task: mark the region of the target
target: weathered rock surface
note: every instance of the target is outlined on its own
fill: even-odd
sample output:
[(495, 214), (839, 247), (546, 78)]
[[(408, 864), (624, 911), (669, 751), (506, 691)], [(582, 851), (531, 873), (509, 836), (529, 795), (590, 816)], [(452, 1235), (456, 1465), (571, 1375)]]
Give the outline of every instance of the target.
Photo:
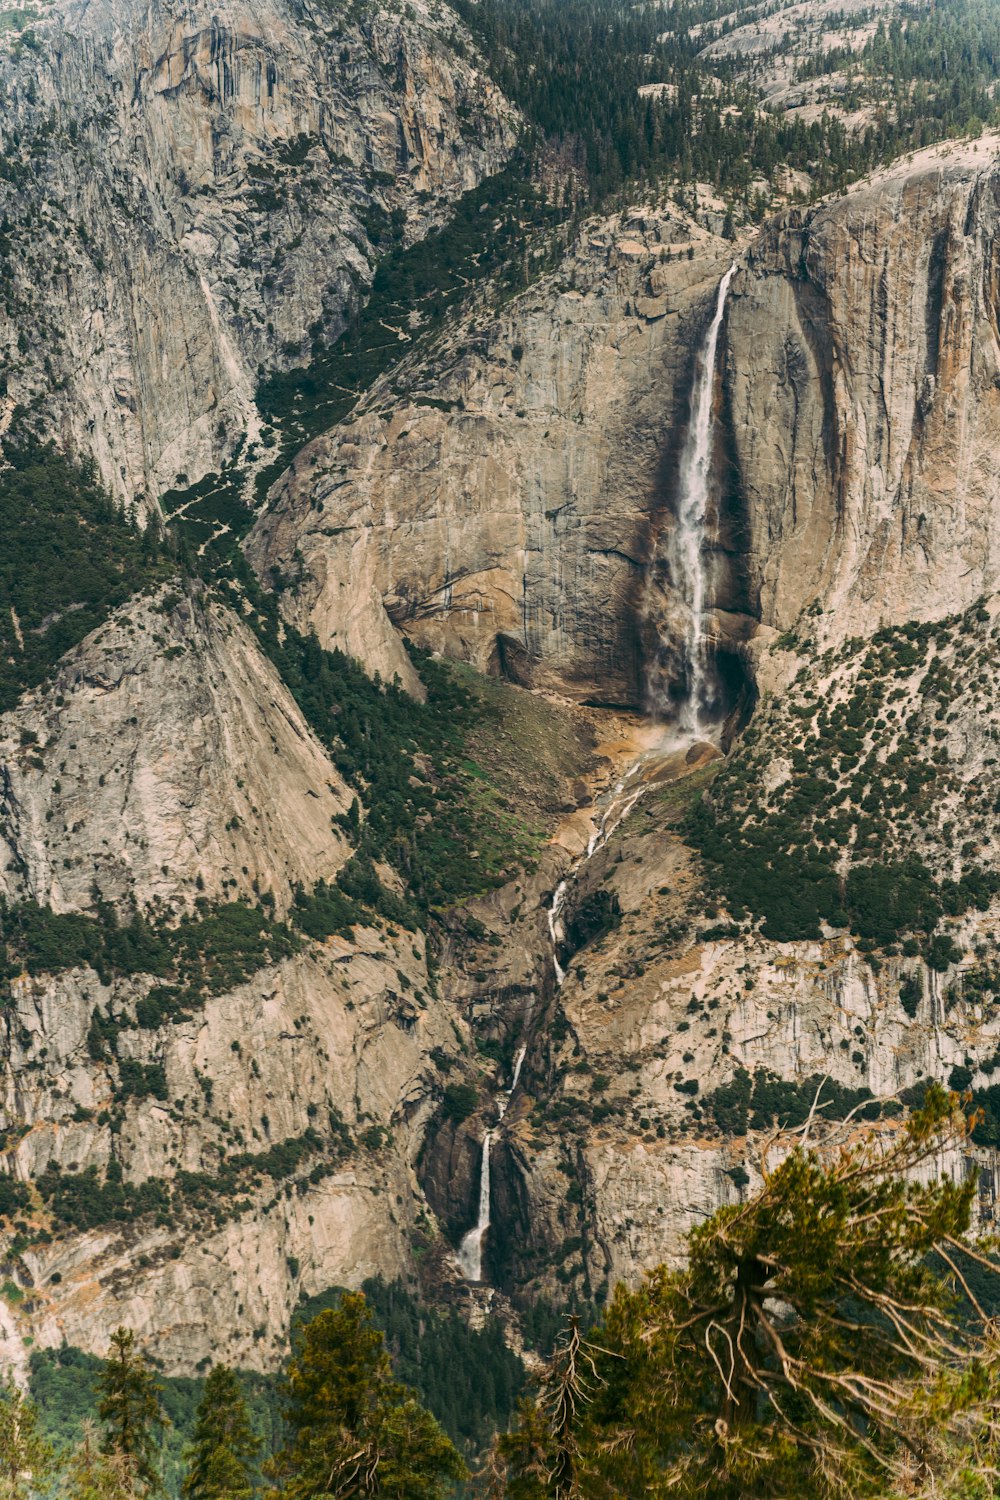
[(231, 611), (200, 596), (169, 589), (127, 606), (68, 657), (54, 681), (0, 721), (0, 890), (8, 900), (32, 899), (57, 911), (90, 910), (96, 898), (113, 903), (123, 914), (133, 901), (143, 909), (189, 909), (198, 895), (216, 901), (270, 891), (280, 912), (287, 910), (293, 887), (333, 877), (351, 851), (330, 820), (347, 809), (353, 797), (244, 623)]
[[(594, 895), (621, 921), (573, 953), (556, 1007), (547, 904), (589, 831), (573, 785), (592, 747), (555, 766), (568, 825), (531, 874), (442, 922), (434, 988), (422, 938), (382, 925), (300, 950), (158, 1029), (134, 1024), (151, 977), (105, 982), (89, 969), (14, 978), (0, 1049), (2, 1166), (19, 1180), (119, 1168), (129, 1187), (162, 1179), (184, 1210), (174, 1223), (149, 1214), (32, 1243), (13, 1264), (29, 1303), (0, 1309), (0, 1349), (20, 1333), (100, 1350), (117, 1321), (137, 1327), (177, 1371), (221, 1350), (232, 1363), (275, 1364), (298, 1293), (413, 1269), (413, 1238), (472, 1211), (479, 1135), (508, 1081), (511, 1046), (524, 1036), (531, 1050), (497, 1143), (490, 1265), (511, 1283), (592, 1291), (675, 1253), (682, 1230), (753, 1182), (755, 1144), (714, 1129), (689, 1106), (758, 1064), (797, 1084), (817, 1073), (880, 1094), (964, 1067), (981, 1086), (1000, 1043), (994, 1010), (898, 954), (876, 973), (848, 939), (786, 945), (703, 935), (695, 864), (653, 793), (581, 874), (566, 916)], [(671, 581), (662, 560), (695, 346), (732, 249), (667, 210), (588, 225), (559, 268), (499, 310), (482, 304), (377, 385), (351, 419), (302, 453), (275, 489), (246, 549), (261, 578), (300, 576), (280, 601), (294, 623), (416, 688), (402, 637), (572, 699), (637, 704), (643, 695), (644, 632), (670, 631)], [(250, 374), (321, 314), (333, 331), (372, 257), (351, 226), (374, 200), (405, 210), (411, 235), (428, 221), (418, 186), (454, 193), (502, 158), (510, 137), (501, 102), (489, 93), (477, 155), (449, 154), (475, 73), (453, 59), (422, 11), (310, 45), (286, 13), (256, 12), (169, 39), (143, 63), (107, 8), (59, 31), (48, 94), (88, 98), (108, 67), (140, 83), (139, 125), (116, 102), (114, 145), (126, 141), (149, 215), (126, 237), (129, 185), (117, 203), (62, 162), (66, 199), (104, 226), (103, 271), (78, 235), (64, 251), (80, 273), (54, 285), (43, 330), (75, 329), (62, 413), (67, 440), (94, 451), (121, 489), (150, 487), (218, 462), (252, 417)], [(763, 649), (807, 611), (819, 644), (895, 621), (946, 615), (995, 588), (997, 370), (993, 144), (919, 157), (839, 200), (767, 225), (742, 257), (724, 329), (719, 385), (716, 625), (739, 645), (759, 613), (758, 679), (793, 694), (800, 658)], [(286, 911), (292, 886), (334, 876), (349, 852), (332, 822), (351, 796), (237, 614), (194, 593), (165, 606), (162, 594), (122, 610), (2, 723), (0, 893), (80, 912), (101, 898), (154, 912), (261, 890)], [(995, 759), (972, 696), (937, 734), (956, 805)], [(233, 1154), (258, 1158), (314, 1129), (319, 1139), (290, 1176), (250, 1169), (236, 1201), (196, 1203)], [(463, 1129), (437, 1128), (436, 1107), (454, 1069), (481, 1087), (479, 1112)], [(329, 92), (344, 47), (386, 109)], [(1000, 920), (994, 907), (954, 925), (967, 952), (996, 950)], [(326, 147), (396, 174), (395, 187), (329, 165)], [(318, 139), (301, 162), (249, 180), (303, 132)], [(31, 395), (34, 353), (23, 350), (9, 394)], [(92, 1042), (94, 1014), (117, 1029), (117, 1058)], [(160, 1091), (127, 1088), (130, 1063), (158, 1071)], [(900, 1005), (900, 980), (921, 973), (921, 997), (912, 1017)], [(210, 192), (193, 196), (175, 174), (188, 156)], [(264, 271), (265, 231), (287, 256), (285, 272)], [(399, 56), (405, 85), (389, 99), (381, 64)], [(274, 103), (266, 81), (274, 37), (283, 39)], [(279, 208), (252, 202), (252, 179), (277, 194)], [(313, 172), (323, 207), (295, 198)], [(165, 298), (143, 321), (141, 287)], [(37, 1199), (26, 1213), (36, 1229), (52, 1222)], [(997, 1176), (988, 1162), (982, 1190), (991, 1210)], [(17, 119), (36, 119), (15, 89)]]
[(47, 429), (81, 454), (93, 454), (107, 483), (126, 500), (159, 493), (182, 476), (194, 481), (261, 435), (253, 398), (258, 371), (304, 362), (313, 332), (336, 337), (367, 284), (392, 214), (403, 236), (421, 236), (453, 198), (502, 165), (516, 137), (516, 115), (478, 66), (467, 34), (446, 6), (376, 4), (336, 16), (304, 0), (234, 0), (185, 8), (155, 3), (140, 11), (123, 0), (62, 0), (32, 24), (29, 42), (10, 29), (0, 39), (4, 179), (0, 179), (0, 360), (7, 379), (1, 431), (14, 407), (45, 393)]
[[(376, 931), (358, 931), (354, 945), (336, 939), (263, 971), (190, 1018), (155, 1031), (126, 1029), (141, 982), (106, 987), (89, 971), (15, 984), (14, 1006), (5, 1010), (0, 1102), (4, 1119), (28, 1131), (5, 1159), (14, 1176), (31, 1181), (53, 1162), (68, 1173), (120, 1164), (129, 1183), (160, 1179), (176, 1188), (172, 1213), (80, 1232), (24, 1252), (16, 1275), (30, 1296), (19, 1323), (43, 1344), (69, 1342), (103, 1354), (110, 1329), (122, 1320), (152, 1342), (169, 1370), (185, 1371), (224, 1347), (235, 1363), (261, 1368), (279, 1361), (295, 1301), (338, 1283), (359, 1284), (368, 1274), (398, 1275), (410, 1265), (410, 1235), (422, 1205), (412, 1164), (434, 1092), (426, 1058), (430, 1050), (455, 1048), (455, 1035), (439, 1004), (421, 1010), (401, 989), (427, 985), (422, 948), (408, 933), (394, 940)], [(312, 1128), (323, 1143), (305, 1157), (307, 1173), (273, 1173), (208, 1196), (210, 1208), (187, 1207), (183, 1173), (215, 1177), (235, 1151), (256, 1154), (297, 1139)], [(124, 1025), (118, 1057), (158, 1063), (166, 1073), (167, 1098), (121, 1100), (116, 1063), (94, 1061), (86, 1040), (95, 1006)], [(329, 1153), (329, 1109), (336, 1110), (355, 1140), (350, 1149)], [(96, 1116), (117, 1102), (120, 1122), (114, 1133)]]
[(997, 587), (1000, 502), (1000, 338), (998, 334), (998, 178), (996, 136), (936, 149), (907, 158), (829, 204), (772, 220), (752, 243), (733, 284), (725, 331), (725, 378), (729, 425), (746, 519), (748, 567), (763, 622), (785, 630), (814, 601), (824, 611), (820, 632), (833, 640), (911, 619), (938, 619)]
[[(671, 828), (675, 804), (671, 791), (642, 801), (610, 844), (583, 867), (569, 901), (581, 904), (597, 890), (615, 894), (621, 923), (571, 957), (559, 996), (539, 1016), (524, 1072), (524, 1084), (494, 1149), (494, 1271), (514, 1286), (529, 1279), (553, 1296), (567, 1280), (594, 1291), (676, 1257), (684, 1234), (723, 1203), (736, 1203), (760, 1181), (761, 1149), (775, 1127), (744, 1110), (742, 1131), (736, 1127), (731, 1090), (741, 1070), (798, 1086), (811, 1097), (826, 1077), (855, 1097), (885, 1099), (933, 1078), (947, 1083), (956, 1068), (973, 1088), (989, 1088), (997, 1066), (1000, 1015), (977, 981), (977, 968), (1000, 944), (1000, 911), (996, 903), (951, 925), (965, 958), (943, 975), (912, 959), (892, 958), (873, 968), (853, 940), (845, 937), (814, 943), (770, 943), (753, 934), (735, 941), (700, 932), (698, 879), (690, 852)], [(995, 1222), (1000, 1181), (996, 1152), (975, 1146), (941, 1164), (953, 1174), (980, 1173), (979, 1213), (986, 1224)], [(900, 998), (903, 980), (917, 988), (908, 1010)]]
[(304, 450), (272, 493), (269, 509), (249, 538), (246, 553), (263, 578), (299, 558), (299, 587), (282, 601), (292, 620), (385, 674), (407, 670), (392, 627), (434, 649), (525, 682), (611, 704), (641, 704), (643, 692), (640, 652), (646, 567), (667, 508), (672, 447), (687, 391), (691, 354), (729, 249), (670, 211), (648, 211), (588, 224), (559, 267), (499, 312), (481, 308), (448, 332), (440, 349), (407, 361), (371, 393), (357, 416)]

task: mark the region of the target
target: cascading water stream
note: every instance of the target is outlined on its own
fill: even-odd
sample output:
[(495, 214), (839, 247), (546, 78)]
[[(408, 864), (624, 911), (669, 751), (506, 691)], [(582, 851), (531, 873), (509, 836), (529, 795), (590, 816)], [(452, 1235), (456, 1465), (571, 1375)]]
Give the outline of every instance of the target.
[(552, 947), (552, 958), (556, 989), (560, 988), (567, 975), (559, 960), (559, 948), (565, 937), (561, 919), (561, 914), (568, 891), (590, 859), (605, 845), (613, 833), (629, 814), (646, 789), (646, 784), (634, 785), (644, 763), (641, 757), (616, 785), (597, 825), (591, 835), (586, 850), (555, 889), (548, 916), (548, 924)]
[(458, 1253), (458, 1263), (464, 1277), (469, 1281), (478, 1282), (482, 1280), (482, 1254), (483, 1242), (490, 1223), (490, 1153), (493, 1133), (487, 1129), (483, 1138), (478, 1217), (476, 1226), (463, 1237)]
[[(713, 317), (697, 358), (688, 429), (681, 455), (677, 521), (670, 544), (671, 581), (685, 608), (686, 632), (684, 643), (685, 694), (673, 741), (705, 738), (713, 727), (705, 718), (710, 705), (707, 643), (703, 628), (706, 587), (705, 552), (708, 524), (714, 380), (718, 343), (729, 287), (737, 268), (734, 262), (719, 284)], [(591, 858), (605, 845), (651, 784), (642, 778), (646, 755), (639, 757), (613, 789), (584, 851), (556, 887), (548, 914), (555, 987), (560, 989), (567, 975), (558, 955), (566, 937), (561, 916), (569, 890)], [(495, 1130), (486, 1130), (483, 1140), (477, 1225), (462, 1239), (458, 1255), (459, 1267), (468, 1281), (481, 1282), (483, 1243), (490, 1224), (490, 1154)], [(524, 1042), (517, 1053), (510, 1087), (498, 1106), (498, 1127), (518, 1084), (528, 1044)]]
[(713, 317), (697, 358), (690, 407), (690, 420), (680, 458), (677, 521), (670, 540), (669, 555), (671, 581), (684, 606), (686, 631), (684, 643), (685, 692), (678, 727), (683, 734), (698, 738), (706, 733), (705, 710), (709, 706), (708, 655), (704, 624), (706, 588), (705, 545), (707, 535), (711, 469), (714, 381), (718, 343), (729, 287), (737, 268), (734, 262), (719, 284)]
[[(561, 923), (561, 912), (567, 892), (583, 867), (604, 844), (632, 809), (646, 789), (646, 784), (634, 785), (642, 763), (638, 761), (615, 787), (583, 854), (555, 890), (548, 916), (548, 923), (552, 944), (552, 958), (556, 989), (561, 986), (566, 976), (557, 956), (564, 936)], [(463, 1277), (472, 1282), (481, 1282), (483, 1243), (490, 1224), (490, 1155), (495, 1130), (487, 1130), (483, 1138), (477, 1223), (462, 1239), (457, 1258)], [(518, 1085), (528, 1043), (523, 1041), (516, 1056), (510, 1088), (499, 1103), (497, 1125), (501, 1123)]]
[[(463, 1238), (458, 1253), (458, 1262), (463, 1275), (467, 1280), (477, 1282), (482, 1281), (482, 1255), (483, 1243), (490, 1224), (490, 1154), (493, 1136), (493, 1130), (486, 1130), (483, 1140), (477, 1224)], [(525, 1042), (519, 1049), (515, 1061), (511, 1086), (499, 1104), (497, 1125), (502, 1122), (511, 1098), (517, 1087), (527, 1047)]]

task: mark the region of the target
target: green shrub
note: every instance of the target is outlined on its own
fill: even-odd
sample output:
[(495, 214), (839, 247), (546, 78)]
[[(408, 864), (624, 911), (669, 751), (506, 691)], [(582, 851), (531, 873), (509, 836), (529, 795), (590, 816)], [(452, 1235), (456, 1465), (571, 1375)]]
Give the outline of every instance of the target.
[(446, 1118), (459, 1124), (472, 1115), (478, 1107), (479, 1099), (478, 1091), (473, 1085), (466, 1083), (454, 1083), (446, 1086), (443, 1098), (443, 1109)]
[(25, 690), (43, 681), (61, 658), (137, 591), (149, 588), (177, 569), (153, 526), (140, 533), (100, 486), (93, 466), (78, 466), (28, 435), (23, 413), (16, 413), (9, 430), (22, 433), (20, 443), (5, 439), (4, 456), (9, 467), (0, 472), (0, 645), (0, 712), (13, 706)]
[(30, 1193), (26, 1185), (9, 1176), (3, 1175), (0, 1179), (0, 1216), (9, 1218), (28, 1207), (30, 1203)]

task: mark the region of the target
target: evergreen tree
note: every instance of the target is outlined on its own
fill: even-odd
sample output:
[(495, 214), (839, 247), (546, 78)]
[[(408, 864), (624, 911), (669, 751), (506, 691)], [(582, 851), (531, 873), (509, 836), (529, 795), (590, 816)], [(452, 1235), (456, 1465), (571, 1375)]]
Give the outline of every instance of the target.
[(67, 1500), (137, 1500), (142, 1488), (137, 1485), (134, 1469), (130, 1461), (121, 1455), (102, 1452), (89, 1423), (85, 1427), (82, 1439), (67, 1463), (64, 1495)]
[(192, 1442), (186, 1454), (187, 1470), (182, 1486), (183, 1500), (240, 1500), (253, 1494), (255, 1460), (260, 1444), (252, 1429), (248, 1410), (239, 1381), (231, 1369), (223, 1365), (215, 1365), (208, 1378), (198, 1410)]
[(602, 1327), (586, 1341), (573, 1326), (551, 1365), (540, 1396), (498, 1448), (508, 1464), (508, 1495), (521, 1499), (630, 1496), (709, 1500), (835, 1500), (920, 1495), (978, 1500), (992, 1494), (1000, 1448), (1000, 1343), (976, 1290), (984, 1275), (993, 1281), (999, 1268), (966, 1239), (977, 1173), (961, 1184), (936, 1176), (936, 1165), (964, 1148), (970, 1125), (956, 1109), (956, 1097), (936, 1087), (894, 1138), (872, 1128), (859, 1142), (855, 1122), (831, 1133), (824, 1146), (808, 1146), (814, 1119), (780, 1146), (782, 1159), (750, 1202), (723, 1208), (690, 1235), (685, 1269), (658, 1268), (634, 1291), (619, 1287)]
[(156, 1431), (163, 1428), (168, 1421), (161, 1405), (161, 1388), (141, 1354), (136, 1350), (134, 1332), (120, 1326), (113, 1335), (107, 1362), (98, 1379), (99, 1400), (98, 1414), (105, 1429), (102, 1450), (107, 1456), (123, 1461), (138, 1488), (145, 1491), (156, 1491), (161, 1485), (156, 1463)]
[(41, 1433), (38, 1413), (32, 1402), (26, 1401), (13, 1383), (0, 1386), (0, 1500), (33, 1500), (45, 1486), (53, 1474), (54, 1467), (52, 1449)]
[(286, 1500), (317, 1500), (321, 1496), (383, 1496), (398, 1500), (436, 1500), (447, 1492), (449, 1482), (465, 1476), (464, 1463), (446, 1435), (406, 1388), (393, 1379), (381, 1332), (374, 1327), (370, 1311), (362, 1294), (345, 1294), (336, 1308), (326, 1310), (305, 1327), (302, 1348), (290, 1365), (286, 1382), (287, 1407), (285, 1417), (292, 1431), (288, 1444), (267, 1467), (279, 1486), (270, 1493)]

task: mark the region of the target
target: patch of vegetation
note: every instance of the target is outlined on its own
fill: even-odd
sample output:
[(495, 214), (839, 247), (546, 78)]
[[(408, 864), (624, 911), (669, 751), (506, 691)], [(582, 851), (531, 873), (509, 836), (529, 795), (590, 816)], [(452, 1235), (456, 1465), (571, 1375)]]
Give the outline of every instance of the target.
[(171, 1191), (163, 1179), (150, 1179), (141, 1184), (125, 1183), (120, 1163), (112, 1159), (102, 1177), (94, 1165), (79, 1172), (63, 1172), (53, 1161), (35, 1181), (36, 1188), (57, 1223), (69, 1229), (85, 1230), (117, 1221), (127, 1221), (149, 1213), (167, 1213), (171, 1206)]
[(977, 1145), (996, 1149), (1000, 1148), (1000, 1085), (995, 1084), (983, 1089), (972, 1091), (971, 1098), (971, 1108), (977, 1116), (971, 1137)]
[(0, 1176), (0, 1218), (11, 1218), (17, 1213), (27, 1208), (30, 1202), (30, 1192), (26, 1185), (10, 1176)]
[(9, 988), (10, 980), (23, 974), (57, 973), (81, 966), (91, 967), (105, 985), (117, 977), (144, 974), (172, 981), (155, 987), (139, 1003), (139, 1023), (150, 1028), (201, 1007), (207, 998), (231, 990), (258, 970), (295, 952), (299, 941), (291, 928), (243, 901), (213, 905), (204, 897), (197, 900), (195, 913), (183, 917), (178, 924), (153, 923), (137, 913), (123, 923), (110, 905), (101, 903), (95, 916), (79, 913), (57, 913), (32, 901), (0, 906), (0, 979)]
[[(261, 477), (261, 494), (282, 471), (296, 447), (342, 420), (377, 377), (399, 360), (417, 336), (432, 334), (442, 327), (449, 311), (477, 284), (493, 277), (497, 297), (524, 284), (523, 241), (533, 232), (553, 227), (565, 216), (532, 184), (529, 164), (518, 154), (509, 166), (457, 200), (447, 224), (411, 246), (394, 248), (380, 260), (366, 304), (333, 346), (316, 337), (309, 366), (263, 377), (256, 394), (260, 411), (281, 430), (283, 442), (274, 462)], [(546, 254), (533, 260), (533, 274), (552, 264), (562, 242), (553, 239)]]
[[(421, 1302), (399, 1282), (387, 1283), (380, 1277), (364, 1281), (362, 1288), (377, 1325), (384, 1332), (395, 1375), (413, 1389), (451, 1437), (469, 1457), (483, 1451), (496, 1431), (504, 1431), (526, 1383), (523, 1362), (507, 1347), (499, 1318), (488, 1317), (479, 1329), (471, 1329), (456, 1310), (436, 1310)], [(295, 1319), (297, 1329), (337, 1301), (340, 1291), (331, 1291), (301, 1303)]]
[[(519, 868), (532, 867), (545, 836), (506, 809), (501, 793), (467, 752), (466, 741), (474, 729), (484, 732), (501, 717), (494, 702), (471, 692), (448, 665), (417, 649), (410, 652), (427, 692), (422, 704), (396, 684), (384, 684), (343, 653), (324, 649), (314, 636), (305, 636), (280, 620), (275, 596), (261, 590), (244, 564), (234, 559), (229, 573), (217, 585), (235, 609), (250, 603), (249, 623), (311, 725), (368, 812), (343, 819), (344, 831), (357, 842), (357, 858), (337, 882), (349, 899), (366, 902), (388, 919), (410, 927), (421, 917), (504, 884)], [(408, 888), (405, 903), (380, 886), (371, 865), (381, 859), (399, 873)]]
[(283, 1182), (294, 1178), (305, 1161), (316, 1160), (314, 1181), (326, 1176), (355, 1148), (349, 1132), (341, 1125), (324, 1137), (310, 1125), (301, 1136), (288, 1138), (256, 1153), (238, 1152), (222, 1159), (213, 1171), (179, 1171), (173, 1179), (150, 1178), (140, 1184), (125, 1181), (120, 1164), (112, 1158), (102, 1175), (94, 1165), (80, 1171), (65, 1171), (52, 1161), (34, 1183), (59, 1228), (82, 1231), (115, 1222), (127, 1222), (152, 1213), (165, 1224), (185, 1212), (211, 1212), (217, 1223), (254, 1206), (247, 1195), (266, 1181)]
[(940, 726), (958, 696), (951, 665), (957, 643), (990, 651), (990, 622), (975, 608), (959, 618), (879, 632), (869, 643), (853, 641), (800, 673), (790, 698), (770, 705), (683, 823), (685, 835), (704, 858), (709, 888), (734, 916), (749, 913), (761, 920), (764, 935), (778, 941), (819, 938), (823, 921), (835, 928), (847, 928), (871, 947), (891, 946), (904, 934), (914, 934), (929, 964), (942, 972), (961, 955), (950, 935), (938, 925), (973, 908), (985, 910), (1000, 887), (1000, 872), (975, 860), (976, 840), (963, 847), (963, 868), (957, 878), (935, 876), (928, 862), (947, 867), (954, 860), (954, 828), (948, 804), (987, 816), (992, 802), (986, 786), (964, 784), (948, 760)]
[(110, 616), (111, 611), (138, 591), (150, 588), (176, 571), (176, 563), (153, 524), (140, 532), (100, 485), (93, 465), (79, 466), (29, 436), (25, 427), (12, 424), (12, 430), (22, 432), (20, 443), (5, 442), (4, 455), (9, 467), (0, 472), (0, 644), (0, 712), (13, 707), (23, 692), (45, 680), (61, 657)]
[[(577, 190), (588, 204), (598, 204), (631, 183), (667, 178), (682, 187), (698, 180), (754, 212), (754, 182), (771, 179), (778, 165), (808, 172), (816, 196), (841, 188), (873, 167), (902, 153), (968, 130), (975, 134), (996, 115), (994, 87), (1000, 73), (1000, 21), (986, 0), (947, 0), (929, 13), (915, 8), (878, 25), (857, 58), (847, 47), (817, 51), (799, 64), (799, 79), (839, 69), (847, 74), (834, 106), (810, 121), (763, 106), (753, 70), (738, 52), (705, 55), (707, 45), (761, 14), (755, 8), (698, 0), (669, 8), (624, 8), (612, 0), (455, 0), (455, 7), (482, 45), (494, 76), (552, 146), (558, 146), (577, 172)], [(852, 131), (837, 113), (870, 108), (870, 122)], [(796, 53), (791, 32), (774, 37), (775, 52)], [(829, 27), (848, 23), (830, 13)], [(662, 86), (653, 94), (639, 92), (648, 85)]]
[[(58, 1348), (32, 1351), (30, 1358), (30, 1393), (40, 1412), (43, 1432), (61, 1456), (69, 1453), (80, 1439), (86, 1422), (93, 1420), (98, 1398), (98, 1380), (107, 1362), (68, 1344)], [(177, 1500), (185, 1467), (183, 1456), (193, 1433), (195, 1416), (204, 1391), (205, 1377), (157, 1376), (161, 1401), (169, 1423), (158, 1436), (158, 1465), (166, 1495)], [(254, 1428), (267, 1455), (276, 1451), (282, 1441), (281, 1400), (276, 1378), (253, 1371), (238, 1372)]]
[(901, 1107), (893, 1101), (880, 1104), (866, 1087), (853, 1089), (817, 1074), (801, 1082), (783, 1080), (766, 1068), (758, 1067), (752, 1075), (740, 1066), (729, 1083), (720, 1085), (702, 1100), (704, 1113), (725, 1135), (745, 1135), (748, 1130), (770, 1130), (776, 1127), (793, 1128), (804, 1123), (815, 1105), (819, 1119), (842, 1120), (856, 1108), (862, 1120), (875, 1120), (887, 1114), (899, 1113)]
[(454, 1123), (460, 1124), (474, 1113), (479, 1103), (478, 1091), (473, 1085), (466, 1083), (447, 1084), (444, 1091), (443, 1108), (445, 1117)]
[[(489, 1316), (481, 1328), (471, 1329), (454, 1310), (438, 1310), (422, 1302), (398, 1282), (389, 1283), (375, 1277), (362, 1286), (377, 1328), (383, 1331), (394, 1374), (412, 1388), (469, 1457), (483, 1450), (494, 1432), (506, 1427), (526, 1381), (522, 1363), (506, 1346), (500, 1321)], [(85, 1423), (92, 1418), (97, 1404), (98, 1380), (107, 1362), (65, 1344), (57, 1349), (31, 1351), (30, 1392), (40, 1412), (43, 1431), (59, 1454), (67, 1454), (80, 1439)], [(158, 1376), (162, 1404), (170, 1423), (158, 1437), (158, 1465), (169, 1500), (177, 1500), (184, 1468), (183, 1455), (192, 1437), (196, 1412), (204, 1394), (205, 1378)], [(238, 1371), (254, 1430), (261, 1441), (261, 1459), (273, 1456), (285, 1439), (280, 1375)], [(294, 1318), (293, 1345), (299, 1348), (303, 1327), (322, 1310), (339, 1305), (339, 1289), (301, 1303)]]

